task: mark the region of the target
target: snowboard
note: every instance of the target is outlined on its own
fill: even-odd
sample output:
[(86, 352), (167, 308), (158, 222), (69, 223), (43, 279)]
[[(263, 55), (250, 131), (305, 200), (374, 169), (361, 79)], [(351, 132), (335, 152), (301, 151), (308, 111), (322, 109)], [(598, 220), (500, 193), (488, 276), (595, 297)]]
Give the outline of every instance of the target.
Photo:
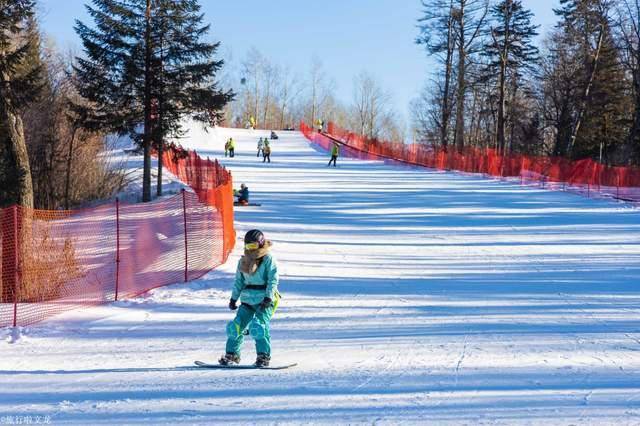
[(242, 207), (255, 206), (261, 206), (261, 204), (252, 203), (246, 204), (241, 204), (237, 202), (234, 202), (234, 206)]
[(228, 365), (212, 364), (199, 361), (195, 361), (195, 365), (202, 368), (213, 369), (241, 369), (245, 370), (249, 369), (266, 370), (281, 370), (286, 369), (297, 366), (297, 363), (287, 365), (275, 366), (262, 367), (258, 367), (254, 365)]

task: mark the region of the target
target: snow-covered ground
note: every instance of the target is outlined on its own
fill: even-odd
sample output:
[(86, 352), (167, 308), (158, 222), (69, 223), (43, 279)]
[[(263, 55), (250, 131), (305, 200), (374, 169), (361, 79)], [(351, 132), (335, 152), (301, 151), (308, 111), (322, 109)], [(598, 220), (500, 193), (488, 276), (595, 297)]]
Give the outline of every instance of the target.
[[(273, 144), (272, 164), (264, 164), (254, 156), (257, 138), (267, 133), (220, 129), (191, 139), (201, 154), (221, 157), (224, 138), (233, 135), (238, 142), (237, 158), (223, 160), (233, 172), (237, 187), (243, 181), (252, 190), (252, 201), (263, 205), (236, 210), (238, 236), (257, 226), (274, 242), (274, 252), (280, 263), (283, 300), (272, 326), (273, 364), (299, 362), (298, 367), (282, 371), (229, 371), (192, 369), (193, 360), (214, 361), (224, 351), (225, 325), (234, 315), (226, 308), (241, 243), (228, 263), (199, 281), (156, 290), (145, 297), (60, 316), (11, 338), (7, 329), (0, 344), (0, 423), (8, 417), (47, 416), (52, 424), (252, 424), (256, 423), (393, 424), (599, 424), (640, 425), (640, 211), (627, 205), (468, 176), (340, 158), (336, 169), (326, 167), (328, 156), (311, 148), (298, 132), (284, 133)], [(251, 340), (246, 341), (243, 362), (252, 363), (255, 355)]]
[[(106, 142), (107, 148), (102, 156), (110, 167), (121, 169), (125, 176), (125, 188), (116, 195), (122, 203), (140, 203), (142, 199), (143, 154), (136, 149), (133, 142), (129, 136), (124, 136), (120, 137), (113, 135), (108, 137)], [(179, 180), (172, 174), (166, 170), (163, 170), (163, 196), (166, 197), (177, 194), (182, 189), (190, 190), (188, 186)], [(152, 156), (151, 185), (151, 192), (153, 200), (157, 198), (157, 158)]]

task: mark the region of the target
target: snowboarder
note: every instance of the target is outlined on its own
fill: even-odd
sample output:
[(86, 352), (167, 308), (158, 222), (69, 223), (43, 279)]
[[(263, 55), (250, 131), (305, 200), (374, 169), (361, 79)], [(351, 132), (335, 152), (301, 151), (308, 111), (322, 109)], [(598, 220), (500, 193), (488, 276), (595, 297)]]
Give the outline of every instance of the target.
[(270, 138), (272, 140), (277, 140), (278, 138), (278, 136), (275, 131), (271, 131)]
[(261, 136), (258, 142), (257, 149), (257, 157), (259, 157), (263, 150), (264, 146), (263, 138)]
[(225, 143), (224, 149), (225, 155), (226, 158), (228, 156), (229, 148), (229, 141), (228, 139)]
[(263, 149), (263, 163), (267, 161), (267, 159), (270, 164), (270, 159), (271, 149), (269, 144), (265, 144), (264, 148)]
[(234, 195), (238, 198), (237, 199), (238, 204), (245, 206), (249, 204), (249, 190), (247, 186), (243, 183), (241, 185), (241, 189), (238, 191), (234, 191)]
[(332, 163), (333, 161), (333, 166), (336, 167), (336, 163), (339, 153), (339, 146), (335, 141), (331, 150), (331, 158), (328, 164), (327, 165), (328, 168)]
[[(222, 365), (231, 365), (240, 363), (240, 353), (244, 338), (244, 331), (248, 328), (250, 334), (255, 341), (257, 357), (255, 367), (268, 367), (271, 357), (270, 328), (270, 321), (277, 308), (280, 297), (278, 290), (279, 281), (277, 264), (270, 252), (271, 244), (260, 230), (255, 229), (247, 232), (244, 238), (245, 247), (243, 256), (238, 263), (233, 290), (229, 304), (229, 309), (238, 311), (234, 320), (228, 323), (226, 330), (227, 334), (226, 353), (218, 362)], [(238, 308), (238, 301), (242, 302)]]
[(235, 155), (235, 143), (233, 139), (234, 138), (229, 138), (228, 144), (229, 156), (229, 157), (233, 158)]

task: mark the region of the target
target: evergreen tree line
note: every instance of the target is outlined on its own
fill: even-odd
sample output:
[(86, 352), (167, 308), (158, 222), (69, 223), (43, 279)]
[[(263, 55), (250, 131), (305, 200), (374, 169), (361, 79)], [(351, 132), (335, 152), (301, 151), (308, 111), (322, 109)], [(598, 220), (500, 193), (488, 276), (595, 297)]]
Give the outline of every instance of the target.
[[(178, 138), (184, 134), (182, 125), (188, 117), (210, 126), (221, 120), (224, 107), (233, 97), (233, 92), (219, 89), (216, 77), (224, 62), (215, 58), (219, 44), (205, 41), (209, 31), (197, 0), (93, 0), (87, 7), (92, 23), (76, 22), (76, 28), (85, 49), (80, 55), (64, 55), (43, 40), (37, 26), (34, 0), (0, 0), (0, 207), (16, 204), (24, 206), (49, 209), (70, 208), (90, 201), (110, 197), (125, 184), (123, 173), (99, 157), (106, 147), (106, 134), (130, 135), (144, 153), (143, 201), (151, 200), (151, 153), (153, 148), (161, 154), (167, 138)], [(162, 194), (162, 170), (159, 162), (157, 193)]]
[(462, 150), (468, 147), (490, 147), (506, 155), (516, 153), (560, 156), (571, 159), (589, 158), (613, 165), (640, 165), (640, 0), (561, 0), (558, 8), (554, 10), (558, 20), (552, 31), (537, 45), (538, 27), (534, 25), (532, 12), (524, 7), (521, 0), (423, 0), (424, 13), (419, 20), (419, 35), (416, 40), (439, 65), (431, 83), (413, 103), (414, 125), (421, 141), (437, 147)]
[(98, 154), (104, 150), (104, 136), (81, 129), (74, 120), (69, 100), (76, 99), (79, 103), (70, 72), (72, 57), (59, 52), (51, 41), (44, 39), (39, 30), (34, 12), (34, 1), (9, 1), (1, 0), (0, 8), (0, 207), (16, 204), (44, 209), (68, 208), (110, 196), (122, 186), (125, 177), (118, 170), (98, 158)]

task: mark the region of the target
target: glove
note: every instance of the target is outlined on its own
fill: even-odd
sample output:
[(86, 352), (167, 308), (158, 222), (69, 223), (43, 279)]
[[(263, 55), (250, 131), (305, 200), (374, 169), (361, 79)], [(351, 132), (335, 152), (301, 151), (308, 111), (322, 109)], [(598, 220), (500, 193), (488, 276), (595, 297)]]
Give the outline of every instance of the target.
[(263, 310), (265, 310), (272, 306), (272, 299), (265, 297), (261, 303), (260, 304), (260, 308)]
[(237, 301), (233, 299), (230, 299), (229, 305), (228, 305), (230, 310), (232, 310), (232, 311), (237, 309), (237, 305), (236, 303)]

